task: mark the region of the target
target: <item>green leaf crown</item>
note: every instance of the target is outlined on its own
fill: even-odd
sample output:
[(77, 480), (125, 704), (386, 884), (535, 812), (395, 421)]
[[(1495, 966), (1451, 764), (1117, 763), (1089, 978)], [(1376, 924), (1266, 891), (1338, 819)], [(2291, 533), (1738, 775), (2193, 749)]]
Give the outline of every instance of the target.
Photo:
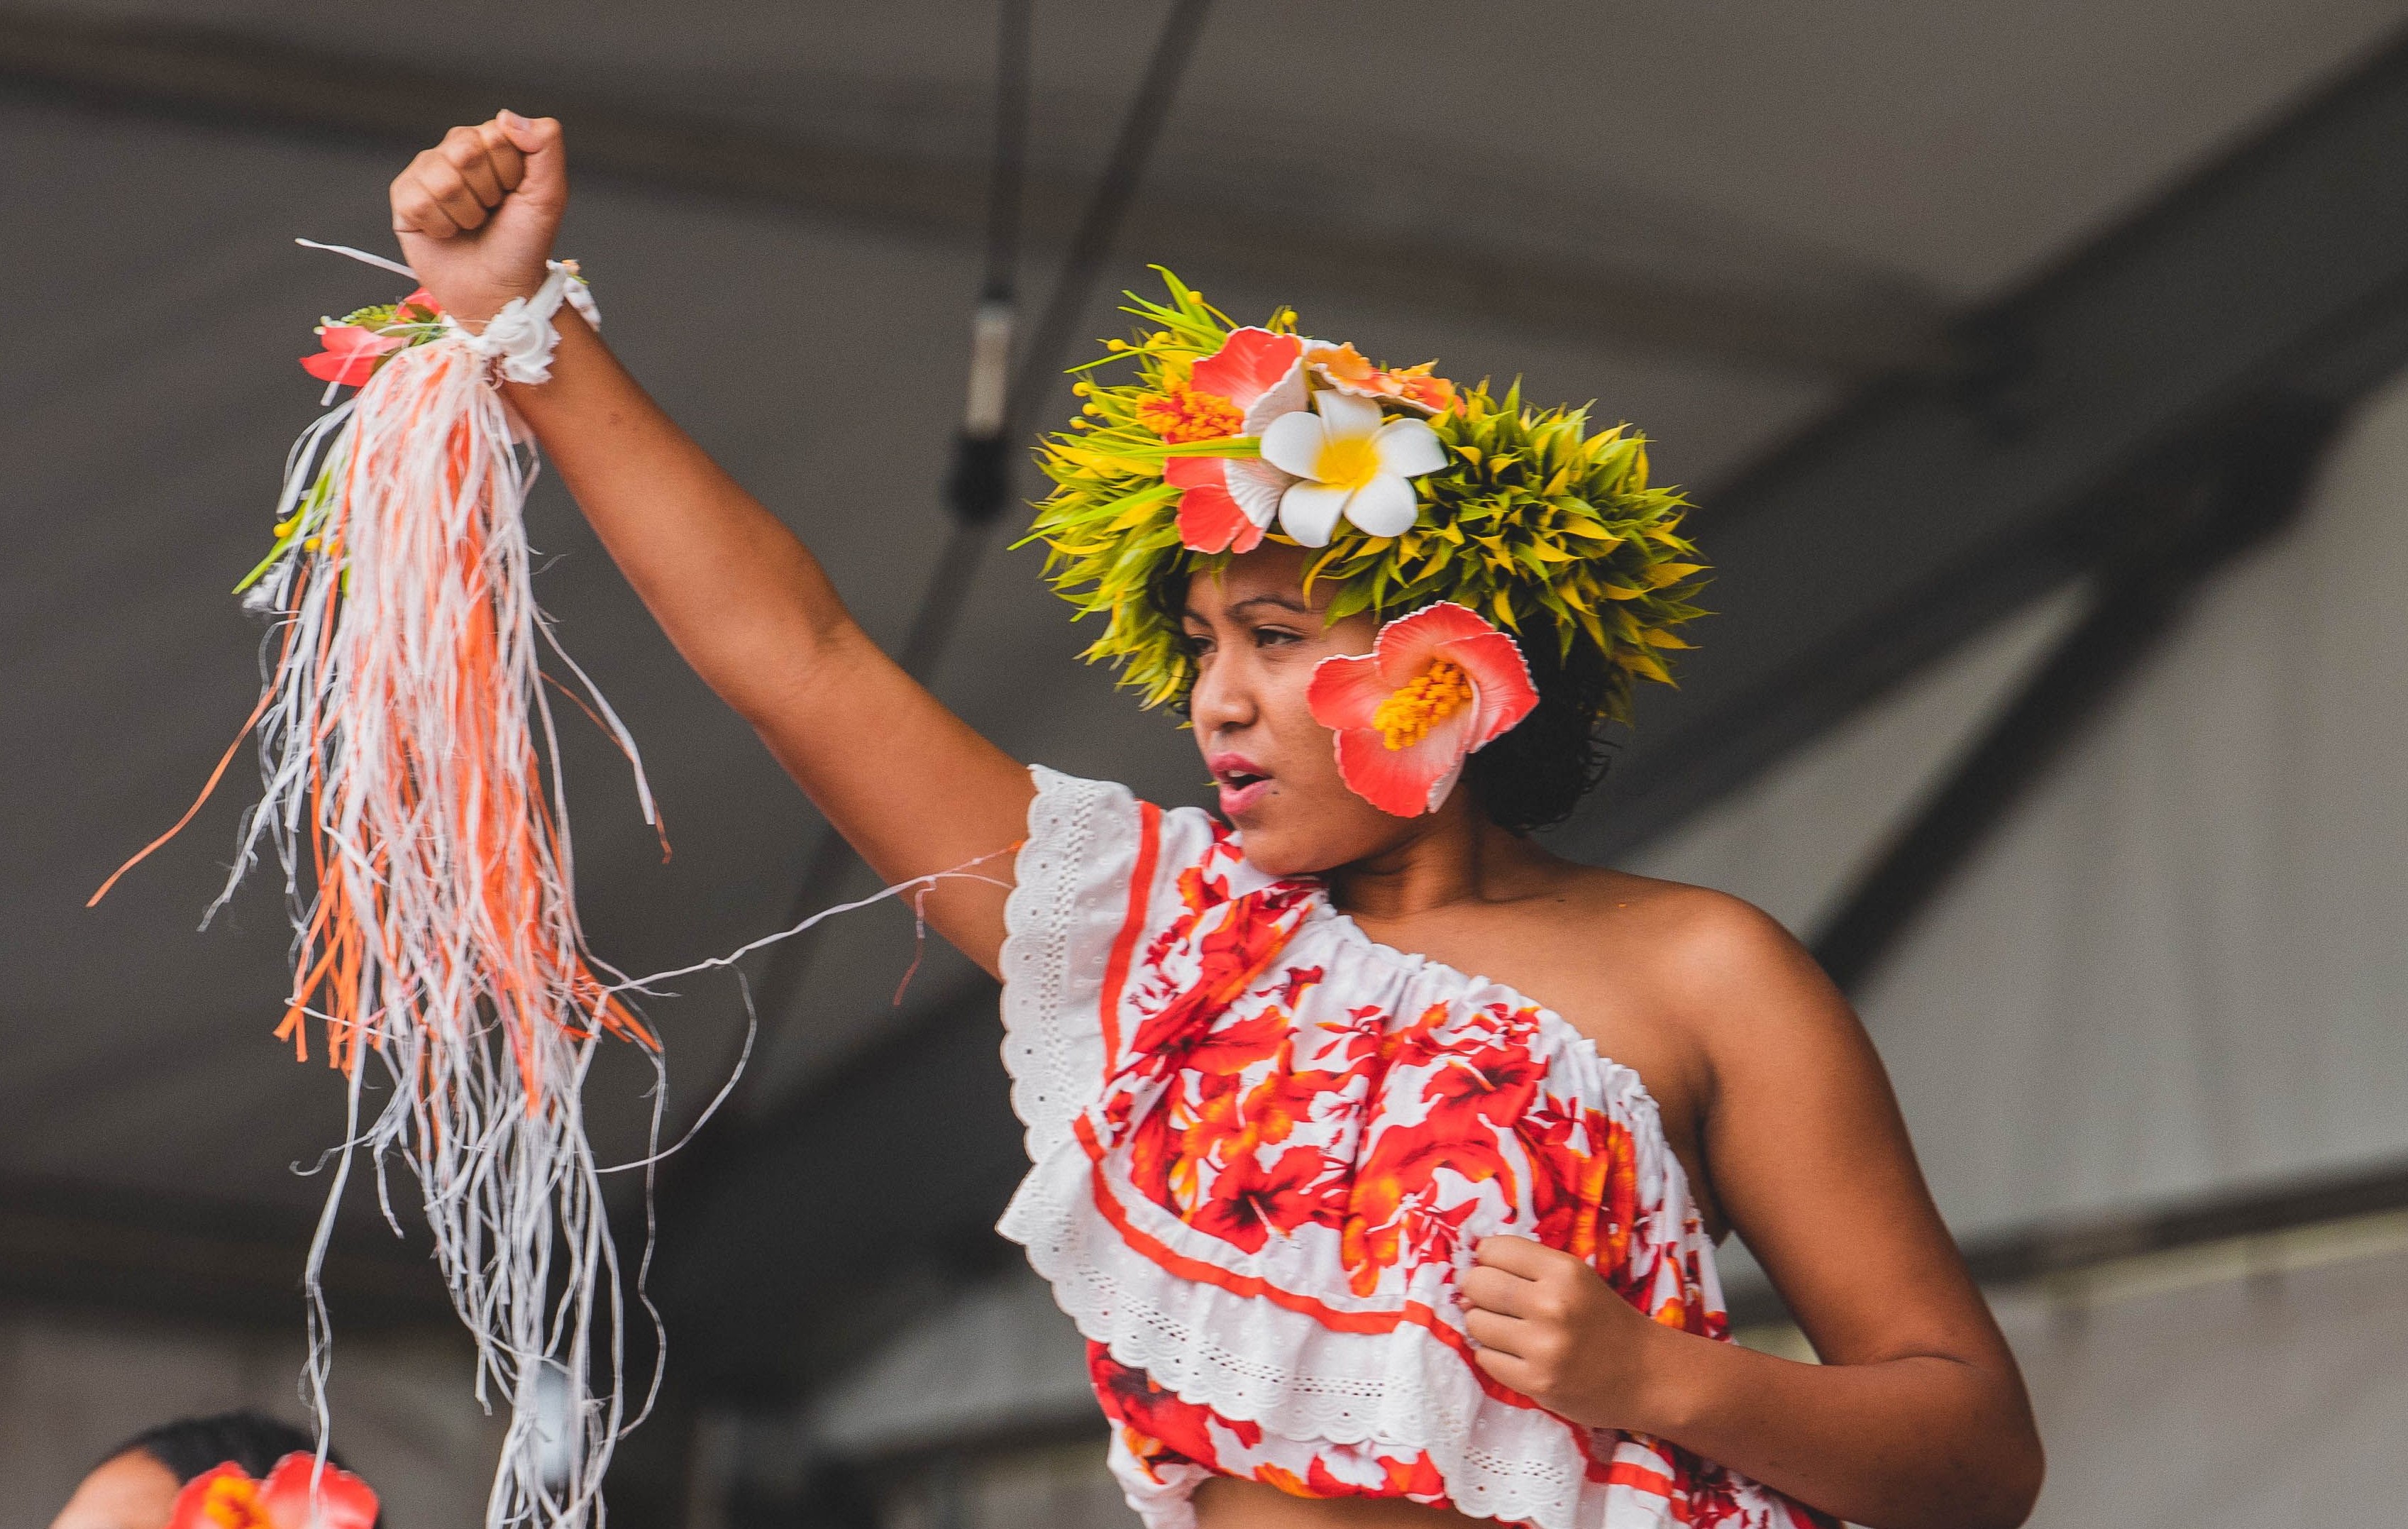
[[(1517, 383), (1497, 397), (1484, 380), (1427, 421), (1446, 450), (1447, 465), (1413, 480), (1421, 510), (1415, 525), (1396, 536), (1371, 536), (1345, 521), (1308, 564), (1307, 585), (1334, 584), (1327, 620), (1367, 611), (1382, 622), (1441, 599), (1455, 601), (1499, 623), (1526, 645), (1552, 637), (1561, 659), (1585, 644), (1605, 660), (1610, 681), (1599, 719), (1627, 722), (1637, 679), (1671, 683), (1664, 653), (1690, 647), (1674, 630), (1698, 617), (1705, 567), (1680, 528), (1689, 502), (1676, 490), (1650, 486), (1644, 436), (1624, 425), (1590, 434), (1587, 408), (1526, 407)], [(1039, 445), (1038, 463), (1054, 484), (1025, 539), (1046, 545), (1045, 577), (1081, 617), (1102, 613), (1107, 624), (1083, 657), (1111, 663), (1147, 707), (1184, 701), (1196, 676), (1183, 631), (1153, 593), (1177, 579), (1226, 565), (1231, 554), (1196, 552), (1182, 546), (1177, 522), (1181, 491), (1163, 478), (1169, 455), (1255, 455), (1253, 437), (1172, 445), (1139, 418), (1138, 407), (1184, 383), (1193, 364), (1218, 351), (1237, 325), (1166, 269), (1156, 266), (1168, 293), (1163, 303), (1128, 293), (1125, 310), (1143, 322), (1131, 341), (1107, 340), (1107, 353), (1078, 367), (1082, 414)], [(1131, 362), (1136, 376), (1119, 383), (1098, 380), (1097, 369)], [(1281, 308), (1263, 328), (1295, 334), (1294, 310)]]

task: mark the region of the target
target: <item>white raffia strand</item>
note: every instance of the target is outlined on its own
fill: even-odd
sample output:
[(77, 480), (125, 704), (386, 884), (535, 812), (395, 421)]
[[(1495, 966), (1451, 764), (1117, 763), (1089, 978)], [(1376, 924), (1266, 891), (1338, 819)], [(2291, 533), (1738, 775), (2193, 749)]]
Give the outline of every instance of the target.
[[(295, 981), (280, 1036), (306, 1055), (308, 1024), (322, 1024), (330, 1062), (346, 1072), (348, 1123), (305, 1269), (310, 1343), (304, 1382), (325, 1459), (332, 1328), (320, 1278), (356, 1154), (367, 1149), (385, 1221), (400, 1235), (385, 1168), (396, 1157), (418, 1182), (439, 1270), (477, 1348), (476, 1395), (510, 1417), (487, 1509), (487, 1529), (584, 1529), (602, 1521), (601, 1485), (616, 1442), (649, 1410), (660, 1367), (631, 1419), (625, 1382), (625, 1296), (630, 1287), (662, 1338), (643, 1286), (666, 1080), (659, 1047), (627, 1002), (671, 979), (718, 969), (836, 915), (959, 879), (1006, 884), (979, 869), (1007, 848), (824, 910), (726, 956), (630, 980), (588, 952), (576, 917), (565, 788), (539, 658), (548, 650), (628, 758), (645, 821), (659, 822), (631, 736), (592, 681), (560, 647), (534, 599), (522, 511), (537, 465), (494, 383), (547, 374), (552, 315), (563, 301), (600, 322), (573, 264), (554, 262), (546, 286), (498, 334), (460, 329), (393, 353), (358, 393), (305, 429), (288, 458), (278, 508), (280, 556), (248, 587), (244, 604), (274, 621), (266, 681), (254, 716), (265, 783), (211, 917), (272, 844), (294, 927)], [(597, 1166), (583, 1125), (581, 1086), (606, 1035), (637, 1043), (656, 1072), (647, 1153), (633, 1162)], [(631, 1281), (624, 1278), (600, 1191), (602, 1174), (643, 1170), (648, 1243)], [(366, 1061), (373, 1051), (393, 1087), (372, 1122), (364, 1120)], [(192, 810), (110, 877), (92, 901), (190, 822), (219, 779), (214, 773)], [(733, 1090), (732, 1076), (678, 1144), (691, 1138)], [(396, 263), (337, 246), (315, 246), (408, 275)]]
[[(222, 906), (266, 840), (280, 861), (295, 931), (296, 979), (285, 1036), (322, 1021), (333, 1062), (348, 1071), (350, 1123), (308, 1262), (310, 1396), (324, 1435), (330, 1330), (319, 1278), (355, 1150), (369, 1150), (383, 1198), (385, 1162), (396, 1157), (418, 1181), (440, 1273), (478, 1348), (477, 1396), (510, 1417), (485, 1522), (575, 1529), (599, 1521), (601, 1479), (626, 1420), (623, 1281), (581, 1111), (581, 1081), (607, 1033), (658, 1050), (586, 950), (572, 900), (573, 869), (553, 724), (538, 664), (542, 648), (558, 654), (630, 760), (646, 820), (654, 812), (631, 737), (588, 679), (565, 658), (534, 600), (522, 511), (536, 464), (517, 450), (486, 359), (456, 334), (394, 353), (357, 394), (309, 427), (289, 459), (280, 519), (303, 514), (317, 541), (270, 572), (256, 601), (280, 626), (259, 735), (265, 792), (249, 816)], [(373, 1051), (394, 1086), (373, 1121), (362, 1121), (364, 1060)]]

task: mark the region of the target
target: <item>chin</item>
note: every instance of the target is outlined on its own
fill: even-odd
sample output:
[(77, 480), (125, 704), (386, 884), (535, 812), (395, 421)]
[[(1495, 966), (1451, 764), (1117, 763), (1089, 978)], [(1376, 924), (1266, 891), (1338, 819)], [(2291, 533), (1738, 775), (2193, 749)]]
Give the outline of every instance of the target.
[(1291, 803), (1243, 815), (1235, 824), (1242, 834), (1247, 860), (1258, 870), (1274, 877), (1320, 875), (1378, 852), (1382, 845), (1359, 836), (1333, 830), (1325, 814), (1317, 822), (1311, 812), (1299, 813)]
[(1330, 867), (1340, 862), (1316, 852), (1322, 836), (1301, 830), (1293, 804), (1283, 804), (1273, 801), (1235, 816), (1230, 820), (1242, 836), (1247, 861), (1258, 870), (1275, 877), (1309, 875)]
[(1311, 875), (1328, 869), (1338, 862), (1313, 854), (1305, 847), (1295, 844), (1286, 836), (1273, 832), (1244, 831), (1245, 858), (1258, 870), (1275, 878)]

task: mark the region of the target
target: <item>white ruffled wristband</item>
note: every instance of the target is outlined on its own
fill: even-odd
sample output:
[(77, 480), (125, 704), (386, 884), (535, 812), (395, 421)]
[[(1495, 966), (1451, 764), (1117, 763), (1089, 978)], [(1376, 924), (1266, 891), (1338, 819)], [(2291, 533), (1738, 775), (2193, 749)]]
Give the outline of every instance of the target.
[(514, 298), (494, 314), (480, 332), (471, 333), (453, 321), (452, 326), (466, 339), (472, 350), (493, 362), (501, 380), (538, 385), (549, 379), (551, 360), (559, 337), (552, 320), (565, 301), (598, 332), (601, 322), (599, 311), (574, 261), (548, 261), (548, 279), (533, 296)]

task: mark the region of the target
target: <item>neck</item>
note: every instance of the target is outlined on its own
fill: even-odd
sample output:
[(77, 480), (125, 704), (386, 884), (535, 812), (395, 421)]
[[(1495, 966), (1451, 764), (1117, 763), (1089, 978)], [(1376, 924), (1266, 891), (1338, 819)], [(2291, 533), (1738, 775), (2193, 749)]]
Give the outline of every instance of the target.
[(1469, 792), (1457, 791), (1437, 813), (1416, 821), (1406, 837), (1378, 853), (1325, 874), (1334, 906), (1352, 916), (1373, 923), (1405, 920), (1463, 903), (1505, 900), (1526, 893), (1533, 878), (1553, 857), (1534, 843), (1500, 828), (1469, 804)]

